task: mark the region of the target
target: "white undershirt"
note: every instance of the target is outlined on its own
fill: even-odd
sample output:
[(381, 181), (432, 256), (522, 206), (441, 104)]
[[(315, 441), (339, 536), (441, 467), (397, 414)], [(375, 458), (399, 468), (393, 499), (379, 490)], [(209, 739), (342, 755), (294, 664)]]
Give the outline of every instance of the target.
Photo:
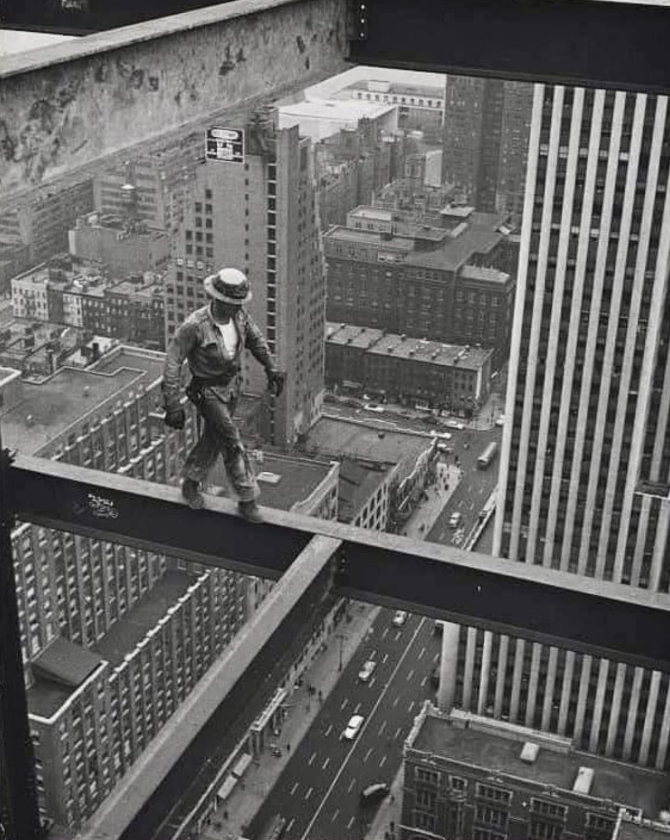
[(238, 333), (232, 317), (226, 324), (217, 323), (217, 326), (222, 335), (224, 346), (231, 357), (234, 357), (238, 343)]

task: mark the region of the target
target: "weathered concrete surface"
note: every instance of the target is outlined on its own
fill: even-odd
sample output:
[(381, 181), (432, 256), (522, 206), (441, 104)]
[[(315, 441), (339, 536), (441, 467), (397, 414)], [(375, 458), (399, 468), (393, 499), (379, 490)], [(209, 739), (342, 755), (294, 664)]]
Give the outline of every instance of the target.
[(98, 34), (0, 60), (0, 195), (5, 205), (7, 199), (143, 141), (147, 141), (248, 100), (346, 69), (346, 0), (237, 0), (229, 3)]

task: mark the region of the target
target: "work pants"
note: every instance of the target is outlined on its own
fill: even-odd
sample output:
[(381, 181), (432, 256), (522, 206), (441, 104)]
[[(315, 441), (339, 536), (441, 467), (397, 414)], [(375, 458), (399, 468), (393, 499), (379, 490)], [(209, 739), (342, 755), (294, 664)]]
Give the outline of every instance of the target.
[(252, 501), (258, 497), (259, 491), (251, 461), (232, 417), (236, 401), (236, 395), (230, 393), (229, 389), (219, 389), (214, 386), (197, 389), (188, 389), (187, 394), (196, 407), (202, 419), (202, 426), (199, 438), (187, 457), (182, 472), (183, 477), (201, 482), (205, 482), (219, 455), (222, 456), (228, 480), (240, 501)]

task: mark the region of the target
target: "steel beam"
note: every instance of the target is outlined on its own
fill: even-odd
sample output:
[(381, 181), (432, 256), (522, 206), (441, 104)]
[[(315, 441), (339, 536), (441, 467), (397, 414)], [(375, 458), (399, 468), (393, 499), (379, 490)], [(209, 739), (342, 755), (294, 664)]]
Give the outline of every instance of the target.
[(553, 83), (663, 92), (670, 92), (670, 64), (667, 59), (666, 45), (670, 40), (670, 14), (662, 6), (580, 0), (563, 3), (532, 0), (387, 0), (357, 0), (356, 5), (364, 8), (365, 25), (350, 46), (350, 59), (360, 64)]
[(231, 501), (210, 497), (207, 510), (193, 511), (183, 504), (177, 488), (20, 455), (9, 470), (13, 503), (17, 517), (29, 522), (182, 557), (211, 565), (274, 579), (280, 578), (315, 534), (339, 540), (337, 586), (349, 597), (399, 608), (636, 665), (670, 672), (670, 599), (668, 595), (433, 544), (265, 508), (265, 523), (251, 527), (239, 517)]

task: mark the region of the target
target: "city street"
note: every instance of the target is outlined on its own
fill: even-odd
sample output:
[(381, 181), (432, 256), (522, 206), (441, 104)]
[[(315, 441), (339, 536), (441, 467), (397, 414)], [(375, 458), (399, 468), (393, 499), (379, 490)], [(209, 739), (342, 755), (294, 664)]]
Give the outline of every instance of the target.
[[(403, 742), (424, 699), (435, 697), (429, 674), (439, 658), (440, 641), (432, 632), (432, 621), (409, 615), (404, 625), (398, 628), (392, 624), (393, 610), (382, 610), (332, 692), (324, 701), (323, 709), (287, 764), (286, 768), (247, 830), (249, 840), (257, 840), (271, 820), (279, 814), (287, 820), (285, 837), (289, 840), (340, 840), (363, 837), (377, 810), (376, 806), (361, 807), (359, 794), (368, 785), (377, 782), (391, 783), (401, 764)], [(353, 714), (364, 715), (363, 726), (354, 741), (343, 740), (342, 734)], [(378, 663), (369, 682), (363, 683), (357, 678), (362, 665), (369, 658)]]

